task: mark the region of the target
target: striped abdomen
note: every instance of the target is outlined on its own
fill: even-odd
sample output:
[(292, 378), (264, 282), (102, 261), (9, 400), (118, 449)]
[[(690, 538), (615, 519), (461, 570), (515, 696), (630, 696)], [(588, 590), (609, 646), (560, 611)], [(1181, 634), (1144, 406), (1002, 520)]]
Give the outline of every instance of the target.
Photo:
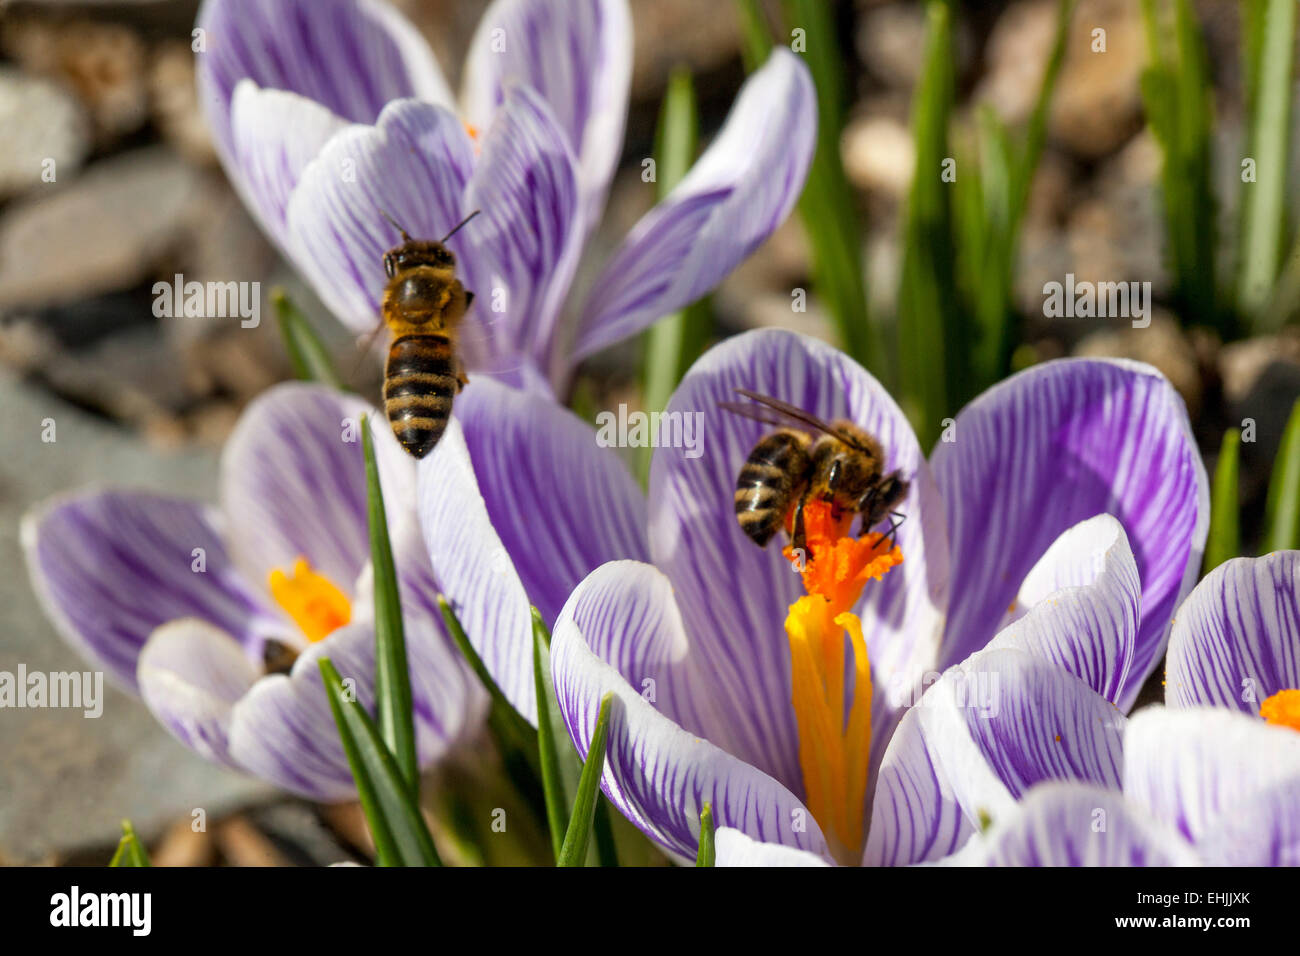
[(452, 410), (453, 398), (459, 387), (458, 369), (451, 338), (444, 334), (432, 334), (402, 337), (392, 342), (387, 359), (383, 391), (384, 408), (396, 437), (405, 450), (417, 458), (422, 458), (432, 450), (444, 432)]
[(735, 509), (742, 531), (759, 546), (765, 546), (780, 528), (791, 506), (806, 488), (810, 461), (808, 451), (811, 439), (805, 434), (792, 430), (782, 430), (766, 436), (756, 444), (740, 472), (734, 497)]

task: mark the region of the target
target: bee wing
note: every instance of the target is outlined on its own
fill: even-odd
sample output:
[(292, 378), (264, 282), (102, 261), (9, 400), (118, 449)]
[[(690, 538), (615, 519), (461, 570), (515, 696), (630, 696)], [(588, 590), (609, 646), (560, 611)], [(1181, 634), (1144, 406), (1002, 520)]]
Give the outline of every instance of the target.
[(720, 406), (741, 415), (770, 424), (781, 426), (801, 425), (832, 436), (854, 448), (861, 449), (861, 443), (854, 436), (787, 402), (746, 389), (739, 388), (735, 390), (763, 408), (751, 404), (731, 402), (721, 402)]

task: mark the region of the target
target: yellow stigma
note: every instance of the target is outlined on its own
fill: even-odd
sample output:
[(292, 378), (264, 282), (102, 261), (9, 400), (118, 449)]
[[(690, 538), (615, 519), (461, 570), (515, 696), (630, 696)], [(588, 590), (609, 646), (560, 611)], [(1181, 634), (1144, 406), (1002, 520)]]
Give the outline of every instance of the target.
[(1300, 730), (1300, 689), (1286, 689), (1273, 694), (1262, 703), (1260, 710), (1260, 714), (1268, 723)]
[[(883, 536), (874, 533), (857, 540), (847, 535), (853, 515), (835, 517), (829, 504), (811, 501), (804, 510), (808, 557), (800, 570), (807, 594), (791, 605), (785, 623), (792, 664), (792, 702), (799, 734), (799, 757), (808, 808), (820, 824), (835, 856), (843, 862), (856, 862), (861, 854), (871, 735), (872, 682), (867, 650), (859, 619), (851, 612), (868, 580), (880, 578), (903, 559), (897, 547), (886, 548)], [(852, 649), (852, 685), (847, 684), (845, 638)], [(787, 547), (786, 556), (794, 560), (793, 550)]]
[(351, 616), (350, 601), (343, 592), (326, 577), (315, 572), (305, 558), (299, 557), (294, 564), (291, 577), (278, 567), (269, 574), (269, 587), (274, 599), (291, 619), (296, 623), (309, 641), (314, 642), (321, 640), (337, 629), (349, 623)]

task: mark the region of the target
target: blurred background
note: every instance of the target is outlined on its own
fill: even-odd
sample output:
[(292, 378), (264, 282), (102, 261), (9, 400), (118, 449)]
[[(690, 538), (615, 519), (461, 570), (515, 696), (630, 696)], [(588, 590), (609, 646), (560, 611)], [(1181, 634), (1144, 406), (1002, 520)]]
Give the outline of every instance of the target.
[[(705, 147), (765, 44), (803, 28), (822, 103), (821, 145), (801, 209), (709, 299), (669, 325), (587, 362), (569, 399), (580, 414), (618, 405), (660, 408), (680, 373), (709, 341), (756, 326), (790, 327), (847, 348), (897, 393), (927, 444), (972, 395), (1016, 370), (1061, 355), (1128, 356), (1160, 367), (1184, 398), (1212, 475), (1228, 449), (1234, 527), (1223, 555), (1291, 545), (1274, 520), (1285, 508), (1274, 464), (1300, 454), (1300, 432), (1283, 442), (1300, 388), (1300, 257), (1293, 252), (1300, 160), (1294, 148), (1294, 0), (1106, 0), (939, 3), (860, 0), (631, 0), (636, 41), (631, 106), (621, 170), (585, 268), (594, 269), (656, 197), (641, 179), (642, 160), (667, 148), (665, 115), (688, 119)], [(157, 280), (254, 281), (285, 288), (347, 371), (357, 366), (355, 343), (275, 254), (224, 179), (196, 102), (190, 32), (199, 3), (188, 0), (0, 3), (0, 670), (77, 670), (84, 665), (54, 634), (32, 596), (17, 537), (21, 513), (48, 495), (92, 483), (129, 485), (211, 499), (218, 453), (244, 403), (293, 372), (268, 300), (255, 331), (229, 319), (155, 318), (151, 288)], [(0, 863), (103, 863), (113, 852), (121, 816), (130, 816), (158, 863), (318, 864), (365, 857), (366, 836), (356, 807), (317, 808), (205, 763), (166, 736), (134, 698), (108, 689), (104, 720), (60, 710), (0, 712)], [(1047, 318), (1043, 284), (1149, 281), (1155, 305), (1148, 328), (1121, 318)], [(395, 0), (427, 37), (448, 77), (459, 77), (464, 51), (486, 4), (477, 0)], [(936, 170), (955, 158), (953, 188), (913, 169)], [(58, 421), (58, 443), (39, 441), (43, 419)], [(792, 310), (792, 289), (808, 289), (807, 310)], [(360, 388), (375, 387), (379, 369), (366, 366)], [(208, 818), (203, 833), (190, 827), (196, 807)], [(44, 159), (55, 160), (56, 180), (42, 179)]]

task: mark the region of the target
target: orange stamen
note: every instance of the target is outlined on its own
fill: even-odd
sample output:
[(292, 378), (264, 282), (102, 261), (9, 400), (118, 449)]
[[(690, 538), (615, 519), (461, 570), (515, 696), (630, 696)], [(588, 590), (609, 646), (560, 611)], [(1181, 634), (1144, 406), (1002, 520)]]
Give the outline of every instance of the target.
[(1300, 731), (1300, 689), (1286, 689), (1273, 694), (1262, 703), (1260, 710), (1260, 714), (1268, 723), (1291, 728)]
[(268, 584), (273, 597), (285, 612), (298, 625), (309, 642), (320, 641), (335, 630), (349, 623), (351, 618), (351, 604), (346, 595), (326, 577), (314, 571), (306, 559), (300, 556), (294, 563), (291, 576), (278, 567), (270, 572)]

